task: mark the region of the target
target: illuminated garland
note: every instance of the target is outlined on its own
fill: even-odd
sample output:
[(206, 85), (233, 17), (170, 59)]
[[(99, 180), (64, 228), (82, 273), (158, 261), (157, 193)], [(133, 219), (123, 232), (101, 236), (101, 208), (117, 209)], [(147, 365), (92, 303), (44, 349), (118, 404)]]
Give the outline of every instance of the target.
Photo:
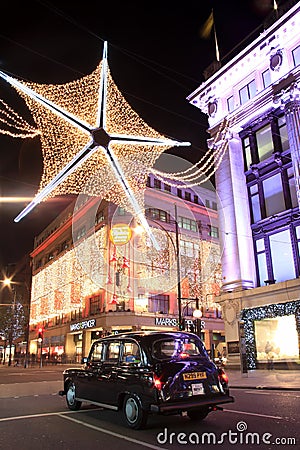
[(247, 359), (248, 369), (256, 369), (256, 357), (257, 353), (255, 339), (254, 320), (262, 320), (268, 318), (274, 318), (278, 316), (292, 315), (294, 314), (296, 318), (296, 324), (298, 335), (300, 335), (300, 300), (291, 302), (267, 305), (262, 307), (245, 309), (241, 311), (241, 318), (244, 322), (245, 335), (246, 343)]
[(40, 131), (31, 126), (1, 99), (0, 100), (0, 122), (3, 124), (5, 128), (0, 128), (0, 133), (8, 135), (12, 137), (23, 138), (28, 138), (28, 137), (32, 138), (40, 134)]

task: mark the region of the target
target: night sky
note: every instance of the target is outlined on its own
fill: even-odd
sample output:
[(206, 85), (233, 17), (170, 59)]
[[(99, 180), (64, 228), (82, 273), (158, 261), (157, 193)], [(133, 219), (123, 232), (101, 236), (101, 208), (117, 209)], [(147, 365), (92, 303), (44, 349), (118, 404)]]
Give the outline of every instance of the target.
[[(199, 110), (188, 103), (186, 97), (204, 81), (203, 71), (215, 58), (215, 50), (212, 37), (206, 40), (200, 37), (200, 30), (213, 8), (221, 60), (225, 60), (232, 49), (249, 35), (257, 36), (264, 20), (271, 10), (273, 0), (228, 0), (175, 2), (170, 0), (145, 2), (141, 1), (60, 1), (29, 0), (25, 2), (11, 0), (1, 4), (0, 55), (0, 70), (20, 79), (42, 83), (57, 84), (65, 83), (88, 74), (94, 70), (102, 56), (103, 41), (108, 40), (108, 57), (110, 69), (115, 82), (128, 102), (149, 125), (161, 133), (174, 139), (192, 142), (192, 147), (175, 149), (170, 152), (195, 163), (206, 151), (207, 119)], [(31, 139), (17, 139), (0, 134), (0, 196), (34, 196), (38, 189), (42, 168), (39, 138)], [(0, 264), (14, 263), (33, 248), (33, 240), (63, 208), (70, 199), (56, 198), (41, 204), (20, 222), (16, 224), (12, 220), (26, 205), (19, 203), (0, 203), (0, 223), (1, 231)], [(25, 104), (5, 81), (0, 80), (0, 98), (34, 126), (33, 120)], [(277, 4), (288, 3), (283, 0)]]

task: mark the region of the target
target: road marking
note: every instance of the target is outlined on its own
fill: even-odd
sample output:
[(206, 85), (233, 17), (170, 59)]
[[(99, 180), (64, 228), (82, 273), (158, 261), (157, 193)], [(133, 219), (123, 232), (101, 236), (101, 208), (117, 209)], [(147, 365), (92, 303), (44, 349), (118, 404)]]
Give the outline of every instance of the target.
[(0, 418), (0, 422), (13, 421), (13, 420), (26, 419), (37, 418), (41, 417), (54, 416), (52, 415), (70, 414), (83, 413), (93, 411), (100, 410), (103, 408), (95, 408), (91, 409), (83, 409), (79, 411), (66, 411), (47, 413), (41, 413), (28, 415), (18, 416), (14, 416), (10, 417)]
[(63, 414), (59, 414), (58, 413), (59, 417), (66, 419), (84, 426), (103, 433), (134, 443), (144, 447), (150, 448), (156, 450), (161, 450), (164, 448), (149, 443), (132, 438), (112, 431), (99, 427), (86, 423), (72, 417), (68, 417)]
[[(260, 395), (279, 396), (286, 396), (294, 398), (300, 398), (300, 395), (295, 395), (291, 393), (285, 392), (272, 392), (274, 393), (269, 392), (265, 392), (250, 390), (252, 391), (248, 390), (250, 391), (244, 391), (245, 393), (253, 395), (254, 394)], [(289, 394), (291, 395), (286, 395)]]
[(287, 420), (283, 417), (279, 416), (265, 415), (266, 414), (253, 413), (249, 412), (225, 409), (223, 409), (224, 412), (228, 412), (240, 414), (255, 416), (274, 419)]

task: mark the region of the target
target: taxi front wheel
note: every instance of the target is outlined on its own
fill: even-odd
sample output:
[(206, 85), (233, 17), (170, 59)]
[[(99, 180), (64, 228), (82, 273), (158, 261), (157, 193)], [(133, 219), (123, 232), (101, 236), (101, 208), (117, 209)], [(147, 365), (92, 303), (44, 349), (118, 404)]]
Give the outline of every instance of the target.
[(123, 411), (125, 420), (127, 425), (131, 428), (136, 429), (140, 429), (145, 427), (147, 421), (148, 415), (147, 411), (142, 408), (142, 404), (140, 399), (137, 394), (127, 394), (124, 400)]

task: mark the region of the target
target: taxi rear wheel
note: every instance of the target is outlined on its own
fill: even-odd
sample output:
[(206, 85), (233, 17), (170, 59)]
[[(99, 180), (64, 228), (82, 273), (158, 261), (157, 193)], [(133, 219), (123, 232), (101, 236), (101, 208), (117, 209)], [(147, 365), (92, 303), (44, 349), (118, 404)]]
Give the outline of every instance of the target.
[(200, 409), (187, 411), (187, 414), (190, 419), (194, 421), (200, 421), (204, 419), (205, 419), (209, 412), (209, 409), (205, 407)]
[(145, 427), (147, 421), (148, 415), (147, 411), (142, 408), (142, 404), (140, 399), (138, 395), (134, 394), (130, 394), (125, 397), (123, 407), (123, 411), (125, 420), (127, 425), (131, 428), (136, 429), (140, 429)]
[(69, 382), (66, 392), (66, 399), (67, 405), (69, 409), (75, 411), (80, 409), (82, 402), (76, 400), (76, 390), (75, 385), (72, 381), (70, 384)]

